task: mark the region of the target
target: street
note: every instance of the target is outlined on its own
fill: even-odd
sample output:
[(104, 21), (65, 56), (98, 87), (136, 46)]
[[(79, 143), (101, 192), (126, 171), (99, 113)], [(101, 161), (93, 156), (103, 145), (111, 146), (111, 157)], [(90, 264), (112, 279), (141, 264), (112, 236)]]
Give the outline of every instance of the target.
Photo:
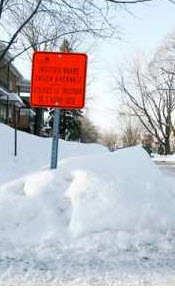
[(172, 176), (170, 177), (175, 177), (175, 162), (171, 161), (173, 162), (156, 162), (156, 163), (159, 167), (159, 168), (163, 174), (164, 174), (169, 177)]

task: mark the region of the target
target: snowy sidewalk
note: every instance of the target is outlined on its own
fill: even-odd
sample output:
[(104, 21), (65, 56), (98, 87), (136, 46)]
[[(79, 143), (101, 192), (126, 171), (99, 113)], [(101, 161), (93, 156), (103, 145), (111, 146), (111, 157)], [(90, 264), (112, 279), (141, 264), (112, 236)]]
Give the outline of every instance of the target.
[[(59, 242), (52, 245), (41, 247), (37, 249), (20, 250), (11, 252), (1, 253), (0, 262), (0, 285), (175, 285), (175, 250), (171, 249), (160, 253), (155, 246), (141, 246), (136, 249), (133, 248), (120, 250), (98, 243), (95, 249), (90, 247), (92, 243), (89, 240), (89, 249), (87, 246), (83, 248), (83, 242), (77, 247), (62, 249), (59, 248)], [(104, 237), (113, 242), (117, 242), (117, 237), (114, 232), (107, 233), (98, 238), (98, 241)], [(96, 240), (92, 236), (92, 241)]]

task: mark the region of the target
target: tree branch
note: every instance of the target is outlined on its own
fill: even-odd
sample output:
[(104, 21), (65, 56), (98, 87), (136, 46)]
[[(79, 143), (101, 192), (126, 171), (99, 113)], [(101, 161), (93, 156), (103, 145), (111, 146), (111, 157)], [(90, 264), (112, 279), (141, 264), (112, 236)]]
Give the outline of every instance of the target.
[(42, 2), (42, 0), (38, 0), (38, 3), (33, 11), (30, 15), (20, 26), (13, 35), (11, 39), (8, 44), (3, 51), (0, 56), (0, 61), (2, 60), (8, 51), (18, 35), (26, 25), (33, 17), (37, 12)]

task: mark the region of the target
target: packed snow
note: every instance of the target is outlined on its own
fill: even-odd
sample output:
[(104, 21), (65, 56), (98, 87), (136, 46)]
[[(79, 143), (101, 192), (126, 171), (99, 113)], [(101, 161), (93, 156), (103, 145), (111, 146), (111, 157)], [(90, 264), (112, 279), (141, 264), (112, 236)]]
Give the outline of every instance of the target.
[(175, 243), (174, 239), (175, 221), (175, 194), (173, 181), (164, 176), (145, 151), (139, 146), (123, 149), (110, 153), (105, 147), (95, 144), (85, 144), (74, 142), (59, 141), (58, 169), (50, 171), (51, 139), (38, 137), (18, 131), (18, 157), (13, 157), (14, 137), (14, 130), (0, 123), (0, 234), (0, 284), (31, 285), (60, 285), (87, 284), (92, 285), (165, 284), (174, 281), (173, 274), (175, 269), (174, 260)]
[(169, 163), (173, 162), (171, 163), (175, 164), (175, 154), (165, 155), (153, 154), (153, 160), (157, 162), (165, 162)]

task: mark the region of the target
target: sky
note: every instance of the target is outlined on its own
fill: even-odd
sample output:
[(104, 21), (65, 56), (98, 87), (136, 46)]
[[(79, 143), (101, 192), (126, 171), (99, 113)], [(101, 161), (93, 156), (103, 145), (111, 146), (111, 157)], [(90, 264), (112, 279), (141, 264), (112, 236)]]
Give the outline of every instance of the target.
[(157, 1), (153, 4), (136, 5), (131, 9), (130, 9), (133, 15), (122, 11), (117, 21), (120, 26), (121, 32), (121, 40), (111, 40), (109, 41), (105, 40), (98, 42), (95, 50), (94, 57), (96, 61), (94, 65), (96, 74), (95, 82), (92, 86), (91, 91), (95, 98), (92, 98), (90, 115), (95, 124), (99, 126), (106, 131), (114, 131), (118, 126), (119, 121), (117, 116), (117, 112), (119, 107), (117, 93), (115, 90), (114, 75), (117, 75), (118, 68), (124, 68), (127, 64), (133, 60), (136, 55), (142, 55), (147, 58), (150, 58), (154, 53), (157, 47), (160, 45), (167, 33), (175, 31), (175, 5), (171, 4), (164, 0), (165, 1)]
[[(154, 54), (154, 52), (167, 34), (175, 30), (175, 6), (167, 1), (158, 0), (150, 4), (139, 4), (130, 6), (130, 13), (125, 11), (120, 11), (116, 18), (116, 25), (120, 25), (120, 39), (114, 39), (96, 40), (90, 46), (88, 43), (88, 47), (91, 47), (88, 53), (89, 54), (88, 75), (92, 80), (87, 88), (86, 101), (86, 106), (90, 117), (93, 123), (104, 131), (114, 131), (117, 127), (118, 120), (117, 115), (117, 111), (119, 106), (117, 94), (115, 90), (115, 85), (113, 76), (117, 74), (118, 68), (123, 68), (137, 55), (142, 55), (149, 58)], [(24, 75), (25, 77), (29, 78), (31, 73), (31, 66), (23, 58), (23, 61), (18, 60), (18, 67)]]

